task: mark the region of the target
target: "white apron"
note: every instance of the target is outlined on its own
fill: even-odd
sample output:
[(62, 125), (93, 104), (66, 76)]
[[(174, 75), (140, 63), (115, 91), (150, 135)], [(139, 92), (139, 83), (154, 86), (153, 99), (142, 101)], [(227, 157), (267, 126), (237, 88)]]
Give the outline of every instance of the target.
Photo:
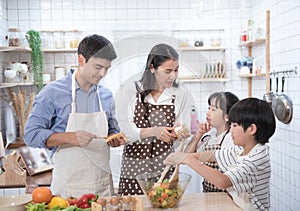
[[(53, 157), (54, 168), (53, 172), (51, 188), (53, 194), (59, 195), (63, 197), (68, 197), (70, 196), (79, 197), (84, 194), (89, 193), (97, 193), (101, 196), (109, 196), (114, 195), (113, 185), (111, 172), (109, 164), (110, 151), (109, 147), (104, 139), (93, 139), (87, 146), (81, 147), (66, 145), (59, 146)], [(107, 137), (108, 133), (108, 126), (105, 112), (102, 107), (99, 94), (98, 96), (100, 108), (100, 112), (88, 113), (76, 113), (75, 96), (75, 71), (72, 76), (72, 110), (69, 116), (66, 132), (72, 132), (80, 130), (84, 130), (94, 134), (98, 137)]]

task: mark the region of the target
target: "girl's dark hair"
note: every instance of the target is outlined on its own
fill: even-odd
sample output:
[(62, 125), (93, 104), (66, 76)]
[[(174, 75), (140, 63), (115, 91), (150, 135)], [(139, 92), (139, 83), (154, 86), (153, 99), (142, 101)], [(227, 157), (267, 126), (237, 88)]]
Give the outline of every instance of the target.
[[(154, 69), (156, 69), (165, 62), (172, 59), (178, 60), (179, 56), (175, 49), (172, 47), (166, 44), (158, 44), (153, 47), (150, 52), (148, 56), (146, 66), (141, 79), (140, 80), (135, 82), (135, 84), (137, 91), (141, 94), (141, 98), (142, 102), (144, 102), (144, 98), (150, 93), (154, 90), (155, 84), (155, 78), (154, 74), (150, 71), (152, 65)], [(178, 83), (174, 82), (172, 87), (178, 87)]]
[(230, 122), (234, 122), (243, 127), (244, 131), (252, 124), (255, 124), (257, 128), (257, 131), (255, 135), (255, 139), (258, 143), (263, 144), (267, 143), (270, 137), (274, 134), (276, 126), (276, 122), (271, 106), (265, 101), (255, 98), (247, 98), (238, 102), (230, 109), (229, 114), (229, 118)]
[(111, 61), (115, 59), (117, 56), (112, 44), (109, 40), (102, 36), (95, 34), (93, 35), (89, 35), (84, 38), (80, 43), (78, 47), (77, 54), (81, 54), (86, 59), (86, 63), (91, 57), (102, 58), (103, 58)]
[(234, 104), (239, 101), (239, 98), (237, 96), (230, 92), (217, 92), (210, 95), (210, 97), (208, 99), (208, 105), (211, 105), (211, 101), (214, 99), (215, 99), (216, 105), (215, 105), (216, 107), (221, 109), (222, 110), (224, 115), (229, 113), (229, 111)]

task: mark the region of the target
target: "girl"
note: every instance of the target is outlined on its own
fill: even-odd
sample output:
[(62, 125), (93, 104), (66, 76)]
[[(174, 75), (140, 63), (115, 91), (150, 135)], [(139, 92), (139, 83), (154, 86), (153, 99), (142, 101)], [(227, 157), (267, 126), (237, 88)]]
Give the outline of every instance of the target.
[[(196, 133), (188, 145), (185, 150), (186, 152), (207, 151), (215, 150), (223, 148), (229, 148), (233, 146), (233, 143), (231, 135), (229, 132), (230, 128), (230, 123), (228, 119), (228, 114), (231, 107), (240, 99), (236, 96), (230, 92), (218, 92), (214, 93), (209, 97), (208, 102), (209, 107), (206, 116), (207, 122), (201, 123), (198, 124), (198, 129)], [(216, 187), (204, 179), (203, 183), (203, 192), (221, 192), (226, 191)], [(218, 169), (217, 162), (206, 162), (207, 165), (213, 168)]]

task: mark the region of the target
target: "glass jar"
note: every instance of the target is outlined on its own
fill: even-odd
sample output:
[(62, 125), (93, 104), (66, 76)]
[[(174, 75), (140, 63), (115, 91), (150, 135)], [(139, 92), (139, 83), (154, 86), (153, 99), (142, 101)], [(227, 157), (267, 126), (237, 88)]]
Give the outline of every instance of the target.
[(133, 210), (132, 203), (132, 197), (130, 196), (123, 196), (122, 201), (122, 211), (131, 211)]
[(78, 48), (79, 43), (79, 39), (77, 34), (78, 32), (78, 30), (72, 30), (71, 32), (70, 30), (69, 37), (69, 47), (72, 48)]
[(120, 200), (119, 202), (119, 198), (115, 197), (112, 197), (110, 200), (110, 211), (121, 211), (119, 204)]
[(62, 31), (55, 31), (54, 34), (54, 48), (58, 49), (62, 49), (65, 48), (64, 32)]
[(42, 48), (45, 49), (52, 49), (53, 47), (53, 35), (51, 31), (42, 31), (41, 35), (42, 43)]
[(20, 47), (21, 45), (21, 36), (20, 32), (18, 28), (9, 28), (8, 31), (8, 40), (9, 46), (16, 47)]
[(102, 198), (100, 198), (97, 200), (97, 204), (98, 202), (102, 207), (102, 211), (107, 211), (106, 207), (107, 203), (106, 199)]

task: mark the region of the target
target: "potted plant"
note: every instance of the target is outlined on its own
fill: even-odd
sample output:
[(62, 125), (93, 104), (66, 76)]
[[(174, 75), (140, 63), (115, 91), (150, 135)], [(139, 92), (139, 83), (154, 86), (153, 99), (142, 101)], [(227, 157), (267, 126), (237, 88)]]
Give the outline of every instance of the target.
[(26, 37), (27, 39), (30, 47), (32, 51), (31, 52), (31, 62), (34, 79), (34, 83), (37, 87), (38, 91), (42, 89), (43, 85), (43, 53), (41, 47), (41, 40), (39, 32), (38, 32), (34, 30), (29, 30), (28, 32), (27, 30)]

